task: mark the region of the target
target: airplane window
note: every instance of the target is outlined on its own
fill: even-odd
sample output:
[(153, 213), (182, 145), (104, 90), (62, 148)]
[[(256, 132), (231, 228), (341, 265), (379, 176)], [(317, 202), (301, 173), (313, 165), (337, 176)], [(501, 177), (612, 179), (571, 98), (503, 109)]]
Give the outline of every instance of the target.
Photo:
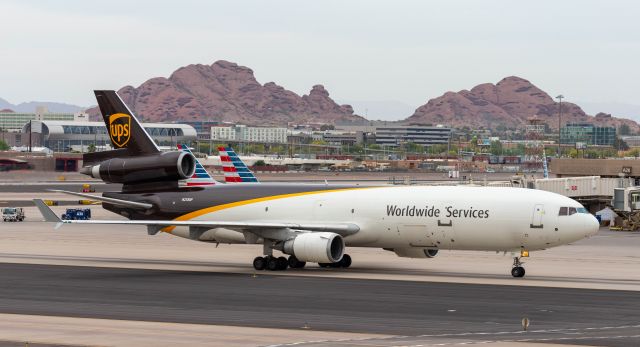
[(559, 216), (564, 216), (568, 215), (568, 208), (566, 207), (560, 207), (559, 214)]
[(568, 213), (569, 215), (573, 215), (573, 214), (577, 213), (576, 208), (572, 207), (569, 207)]
[(577, 209), (578, 213), (582, 213), (587, 214), (589, 213), (586, 208), (582, 207), (583, 208), (579, 208)]

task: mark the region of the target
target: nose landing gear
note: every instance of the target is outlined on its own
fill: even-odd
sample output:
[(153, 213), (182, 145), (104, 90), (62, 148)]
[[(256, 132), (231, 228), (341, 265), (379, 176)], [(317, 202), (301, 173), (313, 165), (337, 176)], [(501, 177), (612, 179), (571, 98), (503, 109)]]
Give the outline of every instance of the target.
[(525, 271), (524, 267), (522, 267), (523, 262), (520, 261), (520, 257), (514, 257), (514, 260), (512, 268), (511, 273), (513, 277), (518, 278), (524, 277), (525, 273)]

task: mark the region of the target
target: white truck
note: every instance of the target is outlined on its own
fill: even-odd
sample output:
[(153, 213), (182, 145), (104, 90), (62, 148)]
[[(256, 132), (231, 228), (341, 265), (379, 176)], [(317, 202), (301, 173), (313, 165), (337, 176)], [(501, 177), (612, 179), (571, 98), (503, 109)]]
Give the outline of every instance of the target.
[(22, 208), (16, 207), (8, 207), (2, 209), (2, 215), (3, 221), (8, 222), (20, 222), (24, 220), (25, 218), (24, 210)]

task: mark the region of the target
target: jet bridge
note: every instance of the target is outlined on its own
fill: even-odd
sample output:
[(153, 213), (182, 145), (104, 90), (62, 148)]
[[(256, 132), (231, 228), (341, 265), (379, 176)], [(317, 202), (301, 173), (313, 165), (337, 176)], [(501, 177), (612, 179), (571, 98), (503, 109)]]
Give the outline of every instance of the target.
[(560, 178), (532, 179), (528, 179), (523, 176), (514, 176), (510, 181), (510, 186), (543, 190), (552, 192), (572, 198), (582, 204), (593, 213), (605, 207), (611, 205), (615, 189), (631, 187), (635, 186), (635, 179), (622, 177), (616, 178), (609, 178), (597, 176), (567, 177)]

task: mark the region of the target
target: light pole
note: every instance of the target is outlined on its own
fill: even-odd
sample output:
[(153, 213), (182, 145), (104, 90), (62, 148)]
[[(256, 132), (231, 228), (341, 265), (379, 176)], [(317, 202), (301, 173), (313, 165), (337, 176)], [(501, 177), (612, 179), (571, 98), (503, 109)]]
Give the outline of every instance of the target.
[(558, 122), (559, 126), (558, 130), (559, 132), (558, 145), (558, 154), (557, 152), (558, 157), (560, 157), (561, 149), (561, 126), (562, 106), (562, 99), (565, 97), (561, 94), (555, 97), (559, 100), (559, 115)]

